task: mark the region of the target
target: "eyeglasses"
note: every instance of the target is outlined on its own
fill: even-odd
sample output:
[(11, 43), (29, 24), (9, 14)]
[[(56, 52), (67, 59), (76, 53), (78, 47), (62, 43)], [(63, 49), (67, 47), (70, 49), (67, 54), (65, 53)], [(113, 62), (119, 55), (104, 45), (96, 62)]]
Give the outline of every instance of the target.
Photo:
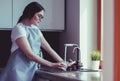
[(44, 18), (43, 15), (38, 16), (41, 18), (39, 19), (43, 19)]

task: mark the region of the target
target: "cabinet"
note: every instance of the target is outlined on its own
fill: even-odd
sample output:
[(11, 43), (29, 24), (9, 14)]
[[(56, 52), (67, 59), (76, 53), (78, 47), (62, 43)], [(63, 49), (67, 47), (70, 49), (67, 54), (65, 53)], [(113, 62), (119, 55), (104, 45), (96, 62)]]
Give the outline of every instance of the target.
[(39, 27), (41, 30), (46, 31), (62, 30), (64, 30), (64, 17), (65, 13), (64, 15), (65, 5), (65, 0), (2, 0), (0, 4), (0, 29), (10, 29), (14, 27), (17, 22), (19, 18), (22, 14), (23, 10), (27, 4), (28, 4), (33, 1), (36, 1), (40, 3), (45, 9), (45, 13), (44, 18), (42, 22)]
[[(65, 4), (63, 3), (66, 1), (62, 0), (34, 0), (34, 1), (36, 1), (40, 3), (45, 9), (45, 13), (44, 18), (42, 22), (39, 27), (41, 30), (46, 31), (62, 30), (64, 30), (64, 11), (65, 7), (64, 9)], [(22, 14), (23, 10), (27, 4), (28, 4), (33, 1), (33, 0), (18, 0), (13, 0), (13, 20), (12, 22), (13, 26), (16, 24), (19, 18)]]
[(6, 0), (1, 0), (0, 7), (0, 28), (8, 28), (12, 27), (12, 0), (7, 0), (7, 3)]

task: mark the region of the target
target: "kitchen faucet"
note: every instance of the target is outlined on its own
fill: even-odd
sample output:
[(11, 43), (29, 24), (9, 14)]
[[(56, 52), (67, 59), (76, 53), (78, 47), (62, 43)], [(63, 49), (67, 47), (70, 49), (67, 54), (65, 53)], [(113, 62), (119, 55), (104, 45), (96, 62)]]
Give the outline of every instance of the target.
[(64, 60), (66, 63), (66, 59), (67, 49), (69, 47), (75, 47), (73, 48), (73, 52), (75, 55), (75, 50), (77, 52), (77, 56), (76, 67), (77, 70), (80, 70), (83, 65), (82, 66), (81, 59), (80, 49), (78, 45), (79, 44), (65, 44), (64, 43), (65, 47)]
[[(76, 68), (77, 70), (81, 70), (81, 67), (83, 67), (83, 64), (81, 63), (81, 52), (79, 46), (76, 47), (74, 47), (74, 49), (73, 49), (73, 54), (75, 54), (75, 51), (77, 52), (77, 61), (76, 61)], [(77, 51), (76, 50), (77, 50)]]
[(77, 47), (79, 45), (75, 44), (64, 44), (65, 46), (65, 51), (64, 56), (64, 60), (66, 63), (66, 59), (67, 49), (69, 47)]

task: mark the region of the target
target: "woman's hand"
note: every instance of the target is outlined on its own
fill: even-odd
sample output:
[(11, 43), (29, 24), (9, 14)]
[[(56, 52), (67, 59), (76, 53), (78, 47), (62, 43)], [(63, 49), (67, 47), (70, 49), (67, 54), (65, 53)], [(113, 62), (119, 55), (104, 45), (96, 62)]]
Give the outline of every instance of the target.
[(62, 63), (52, 63), (51, 67), (60, 69), (64, 71), (66, 71), (66, 67), (67, 69), (66, 65), (65, 65)]

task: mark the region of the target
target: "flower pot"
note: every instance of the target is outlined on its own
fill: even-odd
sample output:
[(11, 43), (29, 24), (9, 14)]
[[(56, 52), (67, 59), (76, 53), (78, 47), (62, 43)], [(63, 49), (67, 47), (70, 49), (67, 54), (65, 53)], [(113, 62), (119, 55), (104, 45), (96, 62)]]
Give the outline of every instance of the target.
[(91, 69), (95, 70), (99, 70), (99, 66), (100, 62), (99, 60), (97, 61), (91, 61), (91, 66), (90, 64), (91, 68)]

